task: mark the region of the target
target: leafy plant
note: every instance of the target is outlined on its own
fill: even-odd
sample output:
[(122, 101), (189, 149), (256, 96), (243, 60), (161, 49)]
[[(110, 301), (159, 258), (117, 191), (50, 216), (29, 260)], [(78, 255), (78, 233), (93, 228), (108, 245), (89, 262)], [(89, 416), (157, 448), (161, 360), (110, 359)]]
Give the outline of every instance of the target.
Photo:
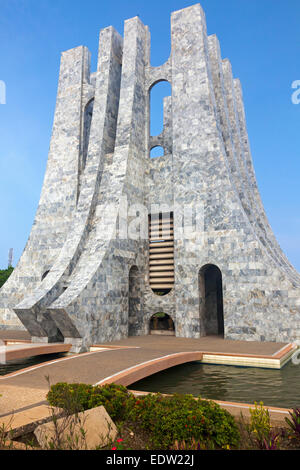
[(8, 268), (4, 270), (0, 270), (0, 288), (1, 288), (10, 276), (14, 269), (12, 266), (9, 266)]
[(13, 436), (12, 425), (13, 419), (13, 415), (9, 420), (9, 422), (5, 424), (6, 423), (1, 423), (0, 428), (0, 449), (8, 448), (12, 449), (13, 447), (13, 442), (12, 444), (11, 439)]
[(58, 384), (52, 385), (47, 395), (47, 399), (50, 405), (54, 407), (60, 408), (68, 412), (69, 414), (76, 413), (83, 411), (89, 408), (88, 405), (89, 398), (92, 391), (92, 387), (93, 386), (79, 383), (71, 384), (60, 382)]
[[(107, 384), (95, 387), (85, 384), (76, 384), (58, 383), (51, 386), (47, 396), (50, 405), (65, 409), (68, 414), (75, 413), (103, 405), (111, 418), (119, 423), (123, 420), (136, 423), (149, 434), (152, 448), (163, 449), (169, 449), (176, 441), (187, 448), (193, 448), (200, 443), (202, 447), (208, 449), (220, 448), (227, 449), (238, 444), (240, 437), (238, 429), (233, 416), (214, 402), (194, 398), (192, 395), (175, 395), (166, 397), (159, 394), (151, 394), (137, 398), (124, 387), (116, 384)], [(114, 444), (117, 449), (125, 446), (121, 441)]]
[(289, 412), (290, 418), (287, 418), (286, 416), (285, 420), (289, 427), (290, 431), (292, 431), (293, 438), (294, 437), (298, 439), (300, 438), (300, 408), (296, 408), (291, 411), (293, 412)]
[(112, 450), (123, 450), (125, 449), (125, 445), (123, 440), (122, 438), (118, 438), (116, 442), (111, 449)]
[(215, 403), (206, 400), (196, 399), (191, 395), (174, 395), (170, 397), (166, 397), (159, 394), (154, 395), (150, 394), (146, 396), (136, 399), (130, 415), (134, 419), (139, 421), (142, 427), (151, 432), (151, 440), (154, 448), (164, 449), (168, 449), (176, 442), (185, 442), (185, 446), (191, 446), (193, 442), (198, 441), (205, 443), (209, 443), (211, 447), (223, 448), (229, 445), (237, 445), (239, 441), (239, 432), (233, 417), (225, 410)]
[(262, 443), (266, 437), (267, 440), (271, 432), (270, 418), (269, 410), (263, 407), (263, 402), (258, 403), (254, 401), (254, 409), (249, 408), (250, 414), (250, 430), (255, 436), (255, 440), (260, 443)]
[(130, 394), (124, 386), (113, 384), (106, 384), (100, 387), (94, 387), (89, 401), (89, 408), (91, 408), (102, 405), (106, 408), (106, 410), (112, 419), (116, 419), (120, 420), (126, 416), (130, 401), (134, 400), (133, 395)]
[(50, 390), (47, 395), (48, 402), (52, 406), (59, 407), (74, 413), (82, 411), (103, 405), (112, 419), (120, 419), (126, 415), (127, 410), (131, 395), (126, 388), (120, 385), (112, 384), (106, 384), (102, 386), (94, 386), (81, 383), (77, 384), (58, 383), (51, 386)]
[(254, 402), (255, 407), (252, 410), (250, 407), (250, 425), (247, 426), (248, 430), (249, 438), (253, 445), (257, 448), (261, 450), (278, 450), (281, 442), (282, 434), (271, 429), (270, 415), (268, 409), (263, 407), (263, 402), (258, 403)]
[(163, 312), (157, 312), (159, 313), (155, 313), (153, 316), (153, 318), (165, 318), (166, 316), (167, 315)]
[(272, 430), (270, 430), (268, 437), (265, 437), (262, 441), (258, 441), (257, 443), (260, 449), (263, 450), (277, 450), (279, 449), (280, 439), (281, 436), (280, 433), (277, 433)]
[(175, 440), (174, 444), (170, 447), (170, 450), (177, 450), (175, 451), (184, 450), (202, 450), (206, 449), (206, 446), (201, 443), (193, 438), (192, 438), (190, 442), (188, 443), (187, 443), (184, 441), (179, 442), (178, 440)]

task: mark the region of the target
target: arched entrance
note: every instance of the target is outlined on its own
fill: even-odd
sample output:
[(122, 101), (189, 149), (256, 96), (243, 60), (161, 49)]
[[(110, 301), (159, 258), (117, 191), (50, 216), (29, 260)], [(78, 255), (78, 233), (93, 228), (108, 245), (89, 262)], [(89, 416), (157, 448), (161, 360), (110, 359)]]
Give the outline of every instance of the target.
[(175, 335), (175, 328), (174, 323), (171, 317), (167, 314), (163, 312), (158, 312), (153, 315), (152, 316), (150, 320), (150, 325), (149, 332), (152, 336), (154, 334), (161, 335)]
[(224, 337), (224, 326), (223, 303), (222, 273), (218, 267), (211, 264), (207, 264), (200, 269), (199, 274), (200, 307), (200, 326), (201, 336), (216, 335)]

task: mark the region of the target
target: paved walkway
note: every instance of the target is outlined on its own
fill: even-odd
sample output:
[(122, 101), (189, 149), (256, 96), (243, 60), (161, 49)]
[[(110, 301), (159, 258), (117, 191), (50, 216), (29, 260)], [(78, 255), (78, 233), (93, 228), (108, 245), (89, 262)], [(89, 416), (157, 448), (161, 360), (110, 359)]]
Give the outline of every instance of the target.
[(239, 354), (268, 355), (272, 355), (288, 343), (263, 342), (247, 341), (225, 340), (223, 338), (216, 336), (207, 336), (199, 339), (187, 338), (181, 338), (172, 336), (148, 335), (146, 336), (137, 336), (111, 342), (106, 344), (110, 346), (123, 346), (138, 347), (148, 349), (159, 349), (161, 352), (173, 350), (177, 352), (184, 351), (192, 351), (199, 350), (209, 352), (213, 352)]

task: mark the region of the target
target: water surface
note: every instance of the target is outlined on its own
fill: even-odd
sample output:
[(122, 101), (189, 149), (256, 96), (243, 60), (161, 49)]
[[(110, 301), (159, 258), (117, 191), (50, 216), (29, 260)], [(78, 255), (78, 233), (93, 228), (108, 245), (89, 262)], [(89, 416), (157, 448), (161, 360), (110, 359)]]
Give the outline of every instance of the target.
[(131, 385), (130, 389), (145, 391), (167, 393), (187, 393), (204, 398), (228, 401), (250, 403), (262, 401), (266, 405), (287, 408), (300, 407), (300, 365), (295, 365), (291, 361), (279, 370), (207, 364), (196, 362), (180, 365), (153, 375)]
[(18, 360), (10, 361), (6, 364), (0, 364), (0, 376), (2, 376), (22, 369), (36, 365), (41, 364), (44, 362), (50, 361), (63, 357), (64, 353), (61, 353), (57, 354), (49, 354), (36, 356)]

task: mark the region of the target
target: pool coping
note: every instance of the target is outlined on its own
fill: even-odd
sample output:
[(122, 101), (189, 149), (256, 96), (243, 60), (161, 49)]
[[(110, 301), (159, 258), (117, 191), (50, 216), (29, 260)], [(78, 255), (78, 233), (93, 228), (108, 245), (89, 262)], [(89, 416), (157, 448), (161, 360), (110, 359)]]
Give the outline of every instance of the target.
[(269, 368), (274, 369), (280, 369), (289, 361), (291, 357), (298, 348), (297, 344), (289, 343), (278, 351), (277, 351), (271, 355), (238, 354), (204, 352), (203, 355), (202, 363), (208, 364), (225, 365), (233, 365), (247, 367)]

